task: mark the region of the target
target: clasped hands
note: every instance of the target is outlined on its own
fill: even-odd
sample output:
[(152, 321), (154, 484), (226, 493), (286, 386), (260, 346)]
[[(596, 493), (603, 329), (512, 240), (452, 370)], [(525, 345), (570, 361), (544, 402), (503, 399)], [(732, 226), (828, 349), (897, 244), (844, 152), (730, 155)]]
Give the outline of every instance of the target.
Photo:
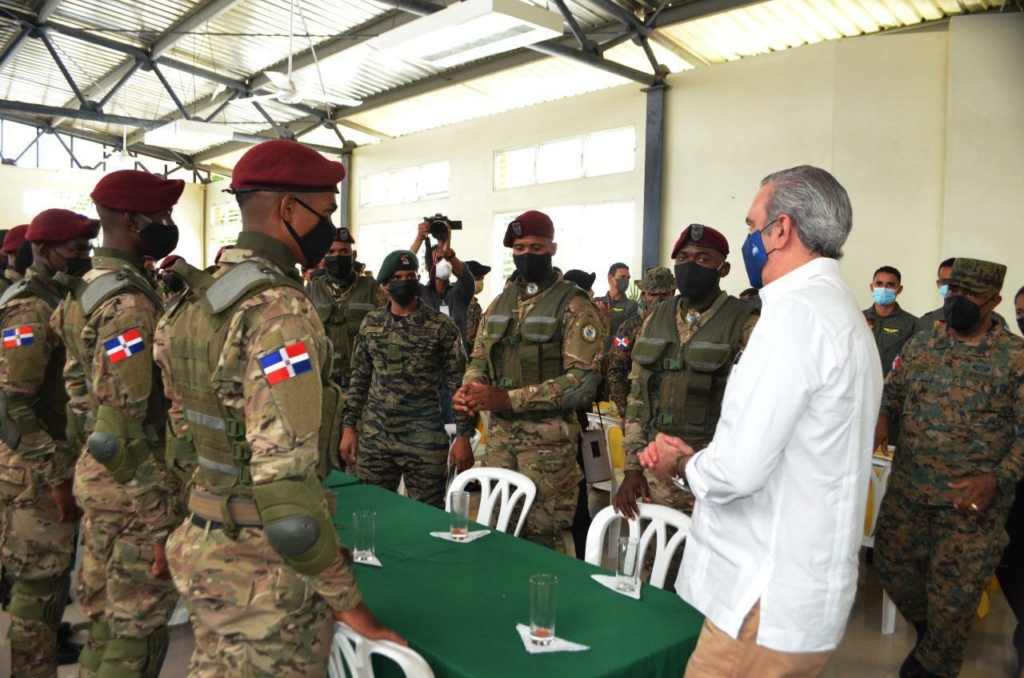
[(638, 456), (641, 465), (652, 472), (662, 482), (671, 483), (676, 474), (677, 465), (684, 457), (683, 468), (696, 453), (694, 449), (679, 438), (661, 433), (658, 433), (655, 438)]

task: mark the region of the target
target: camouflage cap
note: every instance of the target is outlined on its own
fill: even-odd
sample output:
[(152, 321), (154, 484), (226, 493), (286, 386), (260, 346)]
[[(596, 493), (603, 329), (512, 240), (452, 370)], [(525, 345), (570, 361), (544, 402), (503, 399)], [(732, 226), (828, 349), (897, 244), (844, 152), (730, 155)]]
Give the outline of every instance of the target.
[(948, 279), (948, 285), (958, 287), (973, 293), (980, 293), (992, 290), (998, 290), (1002, 288), (1007, 269), (1005, 265), (981, 260), (964, 258), (957, 258), (954, 263), (952, 272)]
[(665, 267), (654, 267), (646, 270), (642, 280), (636, 283), (637, 286), (640, 290), (649, 294), (664, 294), (676, 291), (676, 283), (673, 271)]

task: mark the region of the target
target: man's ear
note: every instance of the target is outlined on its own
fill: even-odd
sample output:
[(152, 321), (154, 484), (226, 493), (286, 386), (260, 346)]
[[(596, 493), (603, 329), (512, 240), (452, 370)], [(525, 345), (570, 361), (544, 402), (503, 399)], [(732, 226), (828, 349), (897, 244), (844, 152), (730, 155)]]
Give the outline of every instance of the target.
[[(551, 253), (553, 257), (557, 252), (557, 247), (558, 249), (557, 243), (553, 242), (552, 243), (550, 247), (550, 253)], [(609, 276), (610, 279), (614, 276)]]
[(903, 290), (904, 289), (902, 285), (899, 285), (896, 292), (898, 294), (896, 295), (902, 294)]
[(720, 278), (723, 278), (727, 276), (731, 270), (731, 264), (728, 262), (724, 262), (722, 266), (721, 266), (719, 270), (720, 274)]

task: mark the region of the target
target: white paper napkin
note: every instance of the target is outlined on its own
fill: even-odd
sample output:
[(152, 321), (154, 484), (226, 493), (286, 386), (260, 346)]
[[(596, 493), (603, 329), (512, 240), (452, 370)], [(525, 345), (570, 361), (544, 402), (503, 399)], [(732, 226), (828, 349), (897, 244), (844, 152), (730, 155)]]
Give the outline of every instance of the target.
[(534, 644), (530, 639), (530, 626), (523, 624), (517, 624), (516, 629), (520, 636), (524, 644), (525, 649), (532, 654), (540, 653), (563, 652), (572, 652), (590, 650), (588, 646), (567, 641), (556, 636), (549, 645), (542, 645)]
[(374, 555), (367, 559), (354, 559), (354, 563), (381, 568), (382, 564), (378, 558)]
[(615, 576), (598, 574), (593, 574), (592, 577), (598, 583), (620, 594), (634, 599), (639, 600), (641, 596), (639, 584), (632, 592), (621, 590), (617, 588)]
[(431, 536), (457, 543), (467, 543), (488, 535), (491, 530), (469, 531), (465, 539), (459, 540), (453, 539), (448, 531), (442, 532), (430, 532)]

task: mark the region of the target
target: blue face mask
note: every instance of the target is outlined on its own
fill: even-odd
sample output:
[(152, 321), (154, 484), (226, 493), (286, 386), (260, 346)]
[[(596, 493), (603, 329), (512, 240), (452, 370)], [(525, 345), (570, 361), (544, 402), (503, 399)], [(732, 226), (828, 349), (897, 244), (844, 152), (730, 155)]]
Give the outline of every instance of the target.
[(940, 286), (939, 285), (938, 289), (940, 296), (944, 299), (946, 298), (948, 290), (948, 284), (944, 284)]
[(750, 285), (757, 290), (763, 288), (762, 271), (768, 259), (770, 252), (766, 251), (763, 241), (763, 232), (770, 230), (776, 220), (772, 220), (765, 228), (750, 233), (742, 246), (741, 250)]
[(881, 306), (888, 306), (893, 304), (896, 299), (896, 290), (878, 287), (873, 287), (873, 296), (875, 303)]

